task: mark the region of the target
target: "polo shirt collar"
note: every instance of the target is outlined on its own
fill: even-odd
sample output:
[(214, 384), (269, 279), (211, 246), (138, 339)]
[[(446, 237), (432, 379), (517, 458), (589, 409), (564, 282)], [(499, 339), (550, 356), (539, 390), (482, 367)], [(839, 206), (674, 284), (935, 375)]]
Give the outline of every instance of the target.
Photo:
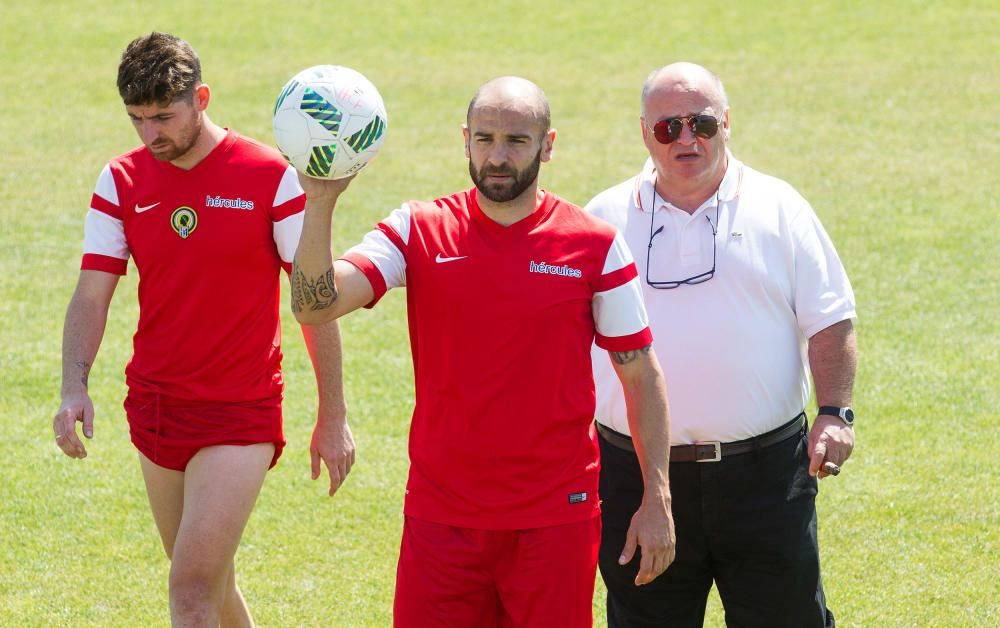
[[(637, 177), (632, 200), (635, 206), (644, 213), (650, 212), (654, 197), (654, 185), (656, 178), (656, 171), (651, 158), (647, 158), (641, 172)], [(726, 202), (737, 198), (740, 192), (743, 174), (743, 164), (734, 158), (731, 152), (727, 148), (727, 169), (718, 189), (720, 202)], [(713, 194), (694, 214), (709, 206), (715, 207), (715, 195)], [(665, 204), (670, 204), (660, 200)]]

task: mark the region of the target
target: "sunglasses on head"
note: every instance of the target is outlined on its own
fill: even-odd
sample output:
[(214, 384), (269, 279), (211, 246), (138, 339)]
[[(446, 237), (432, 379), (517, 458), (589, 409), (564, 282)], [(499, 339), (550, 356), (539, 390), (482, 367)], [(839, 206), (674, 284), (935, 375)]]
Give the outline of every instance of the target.
[(656, 140), (662, 144), (669, 144), (675, 141), (680, 135), (685, 124), (687, 125), (695, 136), (707, 139), (713, 137), (718, 133), (720, 122), (716, 117), (706, 114), (698, 114), (684, 117), (672, 117), (659, 120), (651, 129)]

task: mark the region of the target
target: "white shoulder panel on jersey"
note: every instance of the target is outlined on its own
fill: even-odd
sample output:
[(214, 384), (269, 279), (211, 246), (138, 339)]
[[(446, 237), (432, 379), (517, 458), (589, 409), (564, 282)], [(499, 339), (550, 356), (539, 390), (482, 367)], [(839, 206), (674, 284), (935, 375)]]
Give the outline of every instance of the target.
[(279, 184), (272, 207), (278, 207), (287, 202), (303, 194), (303, 190), (299, 182), (296, 170), (289, 164)]
[(130, 256), (124, 232), (123, 221), (112, 217), (100, 211), (89, 209), (85, 219), (83, 254), (95, 254), (127, 260)]
[(405, 245), (408, 241), (411, 227), (411, 217), (412, 213), (408, 204), (404, 204), (393, 212), (382, 222), (387, 226), (391, 227), (399, 236)]
[(616, 230), (616, 234), (613, 242), (610, 248), (601, 274), (608, 274), (632, 264), (634, 260), (632, 254), (625, 241), (620, 231)]
[(282, 261), (286, 263), (292, 263), (298, 244), (304, 220), (304, 212), (298, 212), (280, 221), (273, 223), (273, 238), (276, 244), (279, 255)]
[(378, 269), (382, 275), (388, 289), (405, 286), (406, 274), (406, 261), (404, 251), (400, 250), (396, 240), (385, 232), (387, 231), (395, 235), (404, 246), (408, 243), (411, 223), (411, 209), (405, 204), (393, 212), (373, 230), (369, 232), (359, 244), (351, 248), (348, 252), (362, 255), (370, 260)]
[(648, 316), (642, 297), (640, 280), (636, 277), (626, 283), (606, 291), (595, 293), (592, 300), (592, 310), (596, 328), (599, 334), (606, 337), (619, 337), (626, 336), (640, 332), (649, 325)]
[(95, 189), (95, 193), (109, 202), (117, 206), (121, 205), (120, 204), (114, 179), (111, 173), (109, 164), (106, 164), (100, 174)]

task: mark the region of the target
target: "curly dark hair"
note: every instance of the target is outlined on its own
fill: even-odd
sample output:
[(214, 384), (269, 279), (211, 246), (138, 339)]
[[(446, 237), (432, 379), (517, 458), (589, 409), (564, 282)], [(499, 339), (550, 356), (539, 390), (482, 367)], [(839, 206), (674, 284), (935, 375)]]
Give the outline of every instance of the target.
[(201, 81), (201, 67), (199, 58), (188, 42), (169, 34), (155, 31), (148, 35), (135, 39), (128, 45), (122, 55), (118, 71), (117, 86), (125, 105), (144, 105), (155, 104), (165, 107), (178, 100), (193, 97), (195, 88)]

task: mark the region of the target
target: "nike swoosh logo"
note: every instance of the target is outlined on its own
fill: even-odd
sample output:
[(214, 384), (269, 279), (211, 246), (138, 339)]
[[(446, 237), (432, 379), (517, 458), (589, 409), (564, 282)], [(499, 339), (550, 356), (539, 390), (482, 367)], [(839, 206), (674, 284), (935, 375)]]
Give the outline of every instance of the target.
[(136, 214), (144, 212), (153, 208), (161, 203), (157, 202), (146, 206), (139, 206), (137, 202), (134, 209)]
[(439, 252), (434, 260), (438, 263), (443, 263), (450, 262), (467, 258), (468, 256), (447, 257), (443, 257)]

